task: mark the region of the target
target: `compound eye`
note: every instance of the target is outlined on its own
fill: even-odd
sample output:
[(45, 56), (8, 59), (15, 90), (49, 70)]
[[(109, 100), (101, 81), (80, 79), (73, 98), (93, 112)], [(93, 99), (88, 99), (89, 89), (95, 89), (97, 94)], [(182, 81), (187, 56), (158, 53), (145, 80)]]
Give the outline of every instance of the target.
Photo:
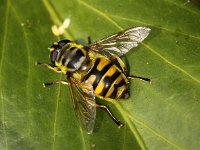
[(67, 40), (61, 40), (58, 42), (58, 46), (59, 45), (62, 47), (72, 41), (65, 39)]
[(57, 43), (53, 44), (50, 48), (50, 58), (51, 62), (55, 65), (55, 62), (58, 57), (59, 54), (63, 46), (69, 43), (71, 41), (69, 40), (62, 40)]
[(59, 53), (61, 49), (61, 46), (57, 44), (53, 44), (50, 48), (50, 53), (49, 57), (52, 63), (55, 64), (55, 62)]
[(59, 54), (58, 50), (53, 50), (55, 51), (51, 51), (50, 54), (50, 59), (53, 64), (55, 64), (56, 58), (57, 60), (58, 52)]

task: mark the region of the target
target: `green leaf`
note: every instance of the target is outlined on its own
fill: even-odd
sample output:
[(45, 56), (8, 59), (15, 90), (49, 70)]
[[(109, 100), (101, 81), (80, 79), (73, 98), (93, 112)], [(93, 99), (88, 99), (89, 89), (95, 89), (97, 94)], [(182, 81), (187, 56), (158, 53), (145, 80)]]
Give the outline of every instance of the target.
[[(0, 149), (10, 150), (35, 149), (39, 150), (86, 149), (126, 149), (145, 149), (154, 150), (177, 149), (194, 150), (200, 148), (200, 108), (200, 46), (200, 14), (198, 1), (193, 0), (189, 1), (183, 0), (164, 0), (160, 1), (146, 0), (133, 1), (79, 0), (62, 0), (58, 1), (54, 0), (33, 1), (23, 0), (18, 1), (10, 0), (1, 0), (0, 9), (0, 16), (1, 20), (0, 25)], [(124, 122), (125, 126), (119, 130), (105, 112), (101, 110), (97, 110), (97, 116), (95, 129), (93, 134), (89, 135), (84, 132), (79, 126), (75, 116), (68, 88), (62, 85), (53, 86), (44, 89), (41, 83), (64, 79), (66, 76), (57, 74), (47, 69), (35, 65), (35, 61), (45, 62), (49, 62), (48, 56), (49, 54), (48, 48), (51, 44), (59, 39), (52, 34), (51, 27), (53, 24), (60, 25), (66, 17), (70, 19), (70, 25), (65, 34), (65, 38), (87, 42), (87, 37), (91, 36), (93, 41), (97, 40), (130, 27), (137, 26), (147, 26), (151, 28), (151, 32), (147, 39), (134, 50), (125, 56), (129, 64), (131, 74), (147, 77), (151, 79), (151, 83), (145, 82), (138, 80), (132, 80), (130, 89), (131, 95), (130, 99), (113, 102), (101, 101), (105, 104), (108, 105), (117, 118)]]

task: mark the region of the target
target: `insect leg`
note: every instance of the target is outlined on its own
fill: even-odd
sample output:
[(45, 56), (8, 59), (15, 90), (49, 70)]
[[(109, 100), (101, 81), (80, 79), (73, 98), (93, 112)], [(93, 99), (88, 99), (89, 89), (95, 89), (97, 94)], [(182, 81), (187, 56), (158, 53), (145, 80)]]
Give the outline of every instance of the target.
[(103, 105), (96, 104), (96, 107), (100, 108), (106, 111), (114, 122), (118, 125), (118, 128), (120, 128), (124, 126), (123, 122), (122, 124), (118, 119), (117, 121), (117, 117), (116, 119), (110, 110), (107, 106)]
[(128, 76), (128, 79), (139, 79), (145, 81), (151, 82), (151, 79), (143, 77), (137, 76), (131, 75), (133, 76)]
[(48, 68), (58, 73), (62, 73), (63, 72), (59, 69), (61, 68), (55, 67), (54, 67), (49, 64), (37, 62), (34, 64), (39, 65), (40, 65)]
[(59, 81), (51, 82), (47, 83), (43, 83), (43, 87), (52, 86), (50, 85), (60, 84), (69, 85), (69, 83), (67, 81), (63, 80)]
[(91, 38), (92, 37), (88, 36), (88, 45), (91, 45)]

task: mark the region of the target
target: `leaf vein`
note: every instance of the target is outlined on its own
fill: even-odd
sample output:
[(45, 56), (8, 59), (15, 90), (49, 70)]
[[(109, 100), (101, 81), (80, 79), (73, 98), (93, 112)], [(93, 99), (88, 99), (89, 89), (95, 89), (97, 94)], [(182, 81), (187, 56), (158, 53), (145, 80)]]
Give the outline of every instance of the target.
[[(28, 41), (27, 43), (28, 39), (27, 32), (23, 26), (22, 30), (25, 43), (25, 46), (28, 52), (27, 54), (28, 66), (27, 70), (28, 77), (26, 81), (26, 86), (27, 90), (26, 91), (28, 106), (27, 111), (28, 109), (28, 119), (29, 117), (28, 126), (28, 134), (30, 138), (31, 136), (32, 120), (31, 107), (31, 102), (30, 93), (32, 93), (32, 92), (29, 85), (31, 85), (31, 81), (32, 81), (31, 79), (32, 75), (30, 71), (31, 66), (30, 63), (31, 62), (30, 59), (31, 59), (30, 56), (31, 56), (30, 52), (31, 48), (29, 46)], [(19, 24), (22, 22), (21, 19), (18, 14), (15, 8), (14, 9), (14, 5), (10, 3), (11, 8)]]
[(86, 150), (86, 144), (84, 139), (83, 130), (80, 126), (80, 129), (81, 137), (83, 145), (83, 149)]
[[(58, 86), (56, 102), (55, 113), (53, 125), (53, 137), (52, 150), (55, 150), (56, 136), (57, 130), (56, 132), (57, 128), (57, 118), (58, 116), (59, 102), (61, 92), (61, 88), (60, 83)], [(63, 75), (60, 75), (60, 79), (58, 80), (61, 80), (62, 76)]]
[(134, 19), (123, 17), (115, 15), (109, 14), (108, 15), (108, 16), (123, 20), (128, 21), (135, 22), (148, 25), (149, 26), (155, 27), (155, 28), (167, 31), (173, 33), (175, 33), (185, 36), (199, 40), (200, 40), (200, 37), (195, 36), (188, 33), (178, 31), (171, 29), (170, 29), (163, 27), (157, 26), (153, 24), (148, 23)]
[(197, 15), (199, 15), (199, 12), (194, 11), (190, 9), (188, 7), (182, 7), (185, 5), (186, 6), (186, 2), (181, 5), (180, 4), (182, 3), (178, 4), (176, 2), (169, 0), (165, 0), (165, 1), (174, 5), (175, 5), (180, 8), (188, 11)]
[(82, 0), (78, 0), (78, 1), (88, 8), (92, 10), (102, 16), (113, 24), (118, 28), (121, 30), (124, 29), (122, 27), (111, 18), (105, 13), (104, 13), (101, 11), (88, 4), (84, 1)]
[(182, 150), (182, 148), (176, 144), (172, 142), (163, 136), (162, 135), (151, 128), (149, 127), (145, 124), (137, 119), (130, 115), (130, 113), (126, 111), (127, 116), (133, 121), (136, 122), (141, 125), (147, 129), (155, 135), (162, 139), (164, 141), (171, 145), (180, 150)]
[(175, 64), (164, 57), (155, 50), (148, 45), (143, 43), (142, 44), (152, 52), (159, 57), (164, 61), (175, 68), (183, 73), (189, 77), (194, 81), (198, 83), (199, 84), (200, 84), (200, 80), (195, 77), (180, 67), (176, 65)]
[(145, 143), (142, 137), (138, 131), (134, 123), (135, 122), (131, 122), (130, 119), (127, 118), (127, 114), (126, 110), (122, 107), (120, 103), (113, 100), (108, 100), (115, 105), (115, 106), (119, 111), (124, 119), (128, 125), (131, 131), (135, 137), (142, 150), (146, 150), (149, 148), (147, 148)]
[(126, 133), (127, 128), (126, 123), (124, 127), (125, 129), (124, 130), (123, 137), (122, 150), (125, 150), (125, 145)]
[[(0, 68), (0, 78), (2, 77), (2, 72), (4, 57), (6, 46), (7, 37), (8, 31), (8, 25), (9, 9), (9, 1), (7, 1), (6, 6), (6, 11), (5, 9), (6, 13), (5, 17), (6, 19), (5, 18), (4, 33), (3, 39), (2, 50), (1, 55)], [(1, 112), (1, 116), (3, 131), (3, 135), (4, 133), (3, 137), (5, 140), (5, 149), (7, 150), (8, 148), (7, 133), (5, 125), (5, 110), (4, 99), (2, 89), (2, 79), (0, 79), (0, 84), (1, 91), (0, 95), (1, 99), (1, 106), (2, 104), (1, 109), (2, 109)]]
[[(55, 25), (59, 25), (58, 24), (60, 25), (62, 23), (61, 18), (58, 14), (55, 9), (52, 5), (49, 0), (42, 0), (42, 1), (48, 12), (51, 18), (51, 19)], [(65, 29), (64, 36), (70, 38), (68, 39), (74, 40), (74, 38), (72, 34), (71, 34), (66, 30)]]

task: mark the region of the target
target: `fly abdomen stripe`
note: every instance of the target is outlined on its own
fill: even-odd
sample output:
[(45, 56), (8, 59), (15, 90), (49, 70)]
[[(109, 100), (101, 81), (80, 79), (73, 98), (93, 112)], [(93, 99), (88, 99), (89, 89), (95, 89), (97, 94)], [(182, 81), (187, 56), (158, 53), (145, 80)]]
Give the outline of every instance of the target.
[(126, 84), (127, 84), (123, 78), (117, 85), (119, 86), (117, 87), (120, 87)]
[(93, 87), (94, 93), (98, 96), (104, 97), (107, 98), (113, 98), (113, 99), (122, 97), (124, 91), (128, 88), (127, 83), (128, 85), (128, 82), (123, 74), (118, 68), (118, 67), (109, 60), (105, 58), (101, 57), (99, 57), (94, 61), (94, 65), (93, 65), (88, 73), (84, 76), (82, 80), (83, 82), (87, 80)]
[(118, 71), (116, 71), (113, 75), (109, 77), (110, 76), (107, 76), (103, 79), (104, 87), (100, 95), (104, 97), (105, 97), (105, 96), (110, 88), (111, 88), (111, 86), (113, 83), (118, 77), (119, 76), (122, 74)]
[(115, 99), (116, 98), (118, 97), (116, 96), (120, 96), (122, 95), (117, 95), (118, 89), (119, 88), (125, 85), (126, 85), (126, 83), (124, 79), (122, 79), (118, 84), (114, 84), (114, 89), (111, 94), (110, 97), (111, 98)]
[[(91, 69), (85, 76), (82, 81), (86, 81), (92, 74), (95, 75), (94, 72), (96, 72), (96, 69), (100, 61), (100, 59), (97, 59), (94, 64), (94, 65)], [(97, 71), (98, 71), (98, 70), (97, 69)]]
[[(91, 75), (95, 75), (95, 79), (93, 83), (92, 84), (94, 90), (95, 90), (97, 86), (101, 79), (104, 75), (110, 68), (112, 65), (111, 63), (106, 64), (108, 65), (102, 66), (105, 64), (100, 64), (101, 60), (101, 58), (97, 58), (94, 64), (94, 65), (89, 72), (83, 79), (83, 81), (87, 80)], [(98, 70), (97, 68), (98, 68), (97, 66), (99, 65), (99, 63), (102, 68), (102, 70)]]
[(114, 89), (111, 95), (110, 94), (110, 98), (111, 98), (115, 99), (117, 95), (118, 87), (117, 85), (114, 85)]

